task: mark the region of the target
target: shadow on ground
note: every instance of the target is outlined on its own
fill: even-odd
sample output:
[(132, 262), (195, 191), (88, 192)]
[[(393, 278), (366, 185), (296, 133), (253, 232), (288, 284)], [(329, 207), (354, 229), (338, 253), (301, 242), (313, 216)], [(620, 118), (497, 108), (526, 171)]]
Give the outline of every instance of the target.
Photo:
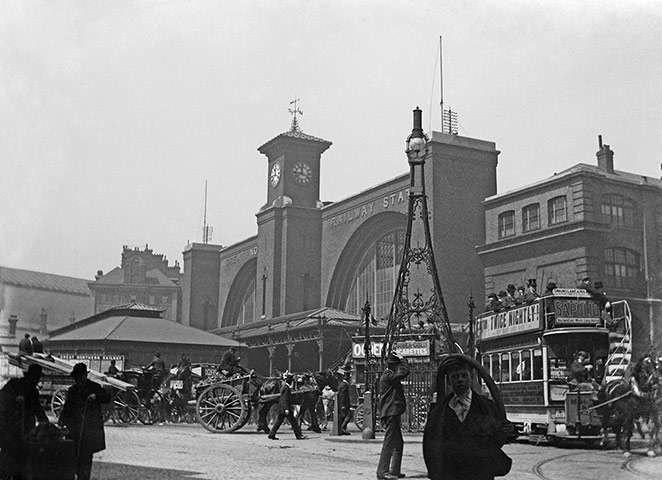
[(93, 465), (92, 476), (95, 480), (126, 480), (130, 479), (151, 480), (190, 480), (199, 479), (202, 472), (138, 466), (114, 463), (100, 462), (95, 461)]

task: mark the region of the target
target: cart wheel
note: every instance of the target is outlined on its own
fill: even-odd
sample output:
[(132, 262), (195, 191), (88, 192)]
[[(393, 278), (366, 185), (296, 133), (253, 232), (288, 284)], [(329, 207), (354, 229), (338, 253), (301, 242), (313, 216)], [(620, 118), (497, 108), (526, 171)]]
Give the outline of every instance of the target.
[(241, 428), (248, 423), (249, 419), (251, 418), (252, 408), (251, 404), (247, 402), (247, 407), (245, 411), (241, 413), (243, 416), (241, 420), (240, 424), (237, 428), (237, 429)]
[(364, 406), (363, 402), (359, 402), (353, 414), (353, 422), (358, 429), (358, 430), (362, 432), (363, 430), (364, 410)]
[(200, 394), (196, 404), (196, 417), (199, 423), (205, 428), (211, 432), (216, 433), (229, 433), (236, 430), (241, 427), (241, 422), (246, 415), (247, 405), (239, 390), (232, 386), (227, 384), (216, 384), (208, 387)]
[(68, 390), (68, 387), (62, 387), (55, 392), (52, 396), (51, 401), (51, 410), (55, 417), (59, 419), (60, 415), (66, 399)]
[(141, 404), (140, 399), (136, 392), (126, 390), (128, 391), (120, 391), (116, 392), (113, 402), (114, 404), (114, 409), (119, 419), (122, 423), (133, 423), (137, 421), (139, 414)]

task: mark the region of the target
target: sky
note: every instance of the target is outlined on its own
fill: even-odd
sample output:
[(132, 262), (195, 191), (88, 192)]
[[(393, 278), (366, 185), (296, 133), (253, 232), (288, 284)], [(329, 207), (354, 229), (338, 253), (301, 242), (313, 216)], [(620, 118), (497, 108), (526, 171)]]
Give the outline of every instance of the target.
[(187, 242), (201, 242), (207, 181), (207, 224), (213, 227), (212, 244), (230, 245), (257, 234), (255, 214), (267, 199), (267, 159), (256, 148), (291, 127), (290, 102), (296, 98), (303, 113), (298, 119), (303, 132), (334, 142), (322, 156), (321, 201), (338, 201), (408, 171), (404, 142), (412, 127), (412, 109), (421, 107), (425, 131), (440, 131), (440, 36), (442, 40), (444, 106), (458, 112), (460, 135), (495, 142), (499, 151), (498, 193), (533, 183), (579, 163), (596, 164), (599, 134), (614, 152), (615, 168), (656, 178), (661, 176), (662, 91), (662, 2), (625, 0), (566, 1), (460, 0), (330, 0), (146, 1), (142, 0), (28, 1), (0, 0), (0, 265), (87, 279), (120, 265), (123, 245), (151, 249), (183, 265), (182, 252)]

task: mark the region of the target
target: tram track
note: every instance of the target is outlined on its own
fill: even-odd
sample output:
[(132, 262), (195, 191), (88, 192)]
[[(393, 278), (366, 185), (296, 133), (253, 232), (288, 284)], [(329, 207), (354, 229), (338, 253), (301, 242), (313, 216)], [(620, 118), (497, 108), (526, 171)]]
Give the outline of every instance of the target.
[[(548, 473), (544, 472), (545, 467), (559, 461), (566, 463), (573, 458), (580, 458), (583, 456), (591, 456), (600, 455), (596, 452), (591, 452), (582, 451), (578, 452), (574, 452), (545, 459), (538, 462), (532, 467), (532, 472), (538, 479), (545, 480), (560, 480), (565, 478), (561, 472)], [(659, 474), (654, 475), (644, 471), (636, 467), (649, 457), (642, 455), (633, 455), (619, 462), (620, 470), (628, 473), (637, 478), (656, 480), (660, 478)]]

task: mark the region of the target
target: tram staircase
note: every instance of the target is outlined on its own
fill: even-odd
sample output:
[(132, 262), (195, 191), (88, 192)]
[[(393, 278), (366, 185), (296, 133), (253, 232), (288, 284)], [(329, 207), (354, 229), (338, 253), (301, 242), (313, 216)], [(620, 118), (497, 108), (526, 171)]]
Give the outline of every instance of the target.
[(612, 327), (609, 332), (609, 354), (605, 366), (605, 375), (604, 382), (607, 383), (613, 380), (621, 379), (625, 377), (632, 360), (632, 340), (631, 313), (627, 301), (621, 300), (611, 304), (610, 320)]

